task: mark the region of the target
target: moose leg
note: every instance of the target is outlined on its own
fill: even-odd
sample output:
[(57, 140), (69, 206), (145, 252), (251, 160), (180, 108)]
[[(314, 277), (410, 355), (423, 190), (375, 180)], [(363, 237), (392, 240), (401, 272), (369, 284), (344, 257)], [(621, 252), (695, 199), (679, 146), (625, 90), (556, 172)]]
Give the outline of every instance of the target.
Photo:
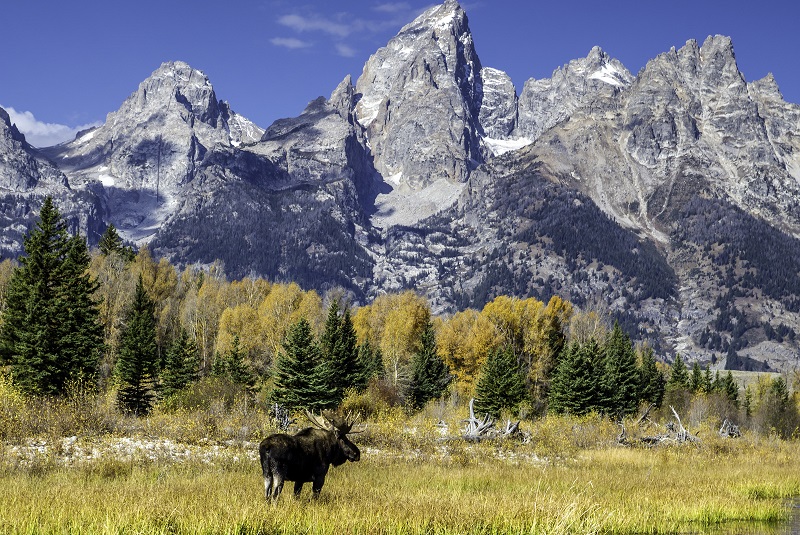
[(273, 473), (273, 482), (272, 486), (273, 492), (273, 497), (272, 495), (273, 500), (277, 500), (282, 490), (284, 482), (284, 478), (283, 474), (277, 473)]
[(271, 498), (271, 494), (273, 481), (273, 473), (270, 460), (266, 452), (263, 448), (260, 452), (262, 470), (264, 481), (265, 493), (265, 497), (267, 501)]
[(270, 500), (271, 496), (271, 489), (273, 481), (272, 475), (265, 473), (264, 477), (265, 497), (266, 500)]
[(304, 482), (300, 481), (296, 481), (294, 485), (294, 496), (297, 497), (300, 495)]
[(316, 498), (320, 495), (325, 479), (325, 474), (315, 476), (313, 480), (312, 485), (313, 496)]

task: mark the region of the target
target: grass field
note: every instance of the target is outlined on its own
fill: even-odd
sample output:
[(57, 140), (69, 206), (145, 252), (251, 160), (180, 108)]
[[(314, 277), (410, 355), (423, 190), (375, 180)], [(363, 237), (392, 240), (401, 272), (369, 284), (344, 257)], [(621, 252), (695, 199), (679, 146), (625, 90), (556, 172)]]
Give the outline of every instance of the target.
[[(109, 455), (66, 461), (65, 452), (35, 452), (24, 460), (7, 448), (0, 466), (0, 532), (9, 534), (88, 533), (198, 533), (262, 534), (279, 533), (459, 534), (480, 533), (687, 533), (744, 522), (763, 522), (767, 527), (786, 519), (785, 501), (800, 494), (799, 443), (745, 438), (736, 440), (649, 449), (613, 447), (579, 450), (568, 458), (541, 458), (533, 444), (469, 444), (459, 441), (415, 443), (411, 449), (364, 446), (362, 461), (332, 469), (319, 500), (311, 500), (309, 488), (296, 500), (288, 487), (277, 504), (266, 504), (254, 444), (204, 445), (173, 449), (144, 448), (125, 458)], [(108, 437), (85, 444), (84, 452), (109, 448), (114, 438)]]
[[(114, 409), (112, 395), (86, 396), (53, 400), (27, 400), (0, 380), (0, 534), (351, 534), (421, 534), (726, 533), (767, 532), (788, 518), (787, 501), (800, 497), (800, 442), (747, 432), (738, 439), (723, 439), (715, 433), (720, 423), (712, 420), (691, 428), (700, 441), (647, 448), (618, 445), (619, 426), (604, 417), (548, 417), (523, 422), (526, 440), (468, 442), (459, 436), (467, 408), (462, 405), (432, 405), (412, 416), (400, 409), (374, 415), (353, 439), (362, 450), (362, 461), (332, 468), (319, 500), (312, 500), (309, 487), (295, 500), (288, 485), (277, 504), (265, 503), (256, 443), (275, 429), (264, 409), (249, 402), (164, 412), (159, 409), (145, 419), (122, 415)], [(657, 430), (637, 428), (631, 420), (626, 426), (631, 438)], [(450, 429), (444, 433), (439, 422), (447, 423)]]

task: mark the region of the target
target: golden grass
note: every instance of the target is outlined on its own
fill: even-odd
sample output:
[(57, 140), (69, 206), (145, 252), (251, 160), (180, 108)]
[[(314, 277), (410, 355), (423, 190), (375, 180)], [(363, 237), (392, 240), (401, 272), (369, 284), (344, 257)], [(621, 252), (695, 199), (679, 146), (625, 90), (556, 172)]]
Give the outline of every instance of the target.
[[(460, 405), (433, 405), (411, 417), (400, 409), (387, 409), (374, 416), (364, 433), (354, 436), (362, 451), (362, 461), (332, 469), (319, 500), (311, 500), (309, 488), (295, 501), (289, 483), (277, 504), (266, 504), (256, 454), (257, 440), (274, 430), (264, 409), (247, 403), (155, 412), (145, 419), (119, 415), (110, 394), (55, 400), (25, 400), (0, 376), (0, 533), (7, 534), (327, 534), (457, 534), (688, 533), (747, 523), (747, 532), (756, 521), (774, 525), (786, 517), (785, 501), (800, 495), (800, 442), (760, 437), (749, 432), (739, 439), (719, 439), (711, 422), (699, 427), (701, 443), (652, 448), (622, 448), (615, 443), (620, 427), (603, 417), (548, 417), (523, 424), (530, 441), (468, 443), (458, 437), (467, 408)], [(448, 440), (443, 439), (439, 421), (449, 424)]]
[(800, 474), (796, 468), (800, 445), (795, 442), (770, 441), (758, 442), (746, 439), (724, 449), (711, 446), (646, 449), (605, 448), (581, 451), (574, 459), (555, 461), (537, 459), (532, 445), (517, 445), (515, 458), (491, 444), (469, 445), (456, 443), (439, 446), (435, 455), (396, 450), (365, 449), (361, 462), (333, 468), (319, 500), (311, 500), (308, 487), (297, 501), (292, 497), (290, 484), (276, 505), (265, 503), (258, 465), (253, 452), (233, 447), (210, 463), (199, 459), (177, 462), (168, 458), (117, 460), (107, 458), (65, 466), (46, 461), (37, 466), (9, 462), (6, 456), (0, 474), (0, 531), (4, 533), (226, 533), (235, 534), (304, 533), (434, 534), (543, 533), (667, 533), (694, 531), (738, 521), (775, 522), (785, 518), (784, 500), (800, 494)]

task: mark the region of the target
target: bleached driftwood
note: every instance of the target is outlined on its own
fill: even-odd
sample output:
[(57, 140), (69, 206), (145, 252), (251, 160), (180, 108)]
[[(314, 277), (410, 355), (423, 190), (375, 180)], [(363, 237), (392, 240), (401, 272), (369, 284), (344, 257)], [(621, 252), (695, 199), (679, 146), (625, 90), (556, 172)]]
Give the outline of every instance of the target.
[(520, 421), (513, 422), (508, 419), (504, 428), (499, 428), (495, 427), (495, 419), (486, 413), (483, 418), (477, 418), (474, 411), (474, 397), (469, 404), (469, 418), (465, 421), (466, 425), (464, 430), (463, 437), (468, 440), (479, 440), (493, 438), (503, 438), (513, 436), (519, 434), (519, 429)]
[(741, 436), (741, 432), (738, 425), (733, 424), (729, 419), (725, 419), (719, 431), (719, 435), (726, 438), (737, 438)]
[[(665, 432), (654, 435), (644, 436), (638, 439), (629, 439), (624, 424), (620, 422), (621, 431), (617, 438), (618, 443), (625, 445), (632, 445), (638, 443), (650, 446), (656, 445), (692, 442), (692, 443), (700, 441), (699, 437), (690, 433), (684, 426), (677, 411), (671, 406), (669, 406), (676, 421), (669, 421), (664, 427)], [(637, 420), (636, 425), (640, 425), (646, 421), (653, 425), (657, 425), (650, 421), (647, 417), (653, 406), (652, 405), (645, 411), (644, 415)]]

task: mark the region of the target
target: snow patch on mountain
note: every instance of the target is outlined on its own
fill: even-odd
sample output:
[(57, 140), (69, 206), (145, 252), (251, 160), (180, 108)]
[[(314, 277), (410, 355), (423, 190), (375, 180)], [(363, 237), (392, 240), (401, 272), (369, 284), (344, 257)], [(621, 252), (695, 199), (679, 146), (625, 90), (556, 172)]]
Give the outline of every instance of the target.
[(493, 156), (499, 156), (508, 152), (520, 149), (532, 143), (531, 139), (524, 137), (508, 139), (499, 139), (486, 137), (482, 139), (485, 146), (489, 149)]
[(626, 73), (625, 73), (614, 65), (608, 63), (603, 65), (600, 69), (594, 72), (587, 77), (590, 79), (596, 79), (617, 87), (625, 87), (630, 83), (626, 81)]

